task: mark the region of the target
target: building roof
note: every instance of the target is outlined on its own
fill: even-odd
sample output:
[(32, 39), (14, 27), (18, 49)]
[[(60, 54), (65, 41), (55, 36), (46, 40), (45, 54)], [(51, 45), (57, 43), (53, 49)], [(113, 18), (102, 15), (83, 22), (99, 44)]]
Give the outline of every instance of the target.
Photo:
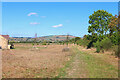
[(0, 35), (3, 37), (8, 40), (9, 39), (9, 35)]

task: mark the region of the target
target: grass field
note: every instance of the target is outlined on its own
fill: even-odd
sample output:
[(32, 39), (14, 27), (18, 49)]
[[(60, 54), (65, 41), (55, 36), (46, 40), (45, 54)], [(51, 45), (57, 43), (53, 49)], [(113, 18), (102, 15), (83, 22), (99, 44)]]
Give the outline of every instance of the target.
[(34, 49), (32, 44), (21, 43), (17, 43), (16, 45), (15, 43), (15, 49), (7, 50), (3, 50), (2, 53), (2, 64), (3, 78), (56, 78), (54, 77), (59, 78), (118, 78), (118, 59), (111, 55), (107, 52), (103, 54), (93, 53), (96, 51), (93, 49), (88, 49), (88, 50), (83, 47), (75, 45), (69, 45), (70, 49), (70, 51), (66, 52), (62, 52), (62, 49), (66, 47), (66, 45), (59, 45), (55, 44), (51, 45), (36, 45)]

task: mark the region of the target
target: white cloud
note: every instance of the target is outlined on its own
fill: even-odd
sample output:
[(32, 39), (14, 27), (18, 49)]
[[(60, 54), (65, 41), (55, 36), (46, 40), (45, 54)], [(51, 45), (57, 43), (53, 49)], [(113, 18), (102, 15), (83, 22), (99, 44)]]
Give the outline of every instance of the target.
[(37, 13), (32, 12), (30, 13), (26, 16), (30, 16), (33, 15), (38, 16)]
[(36, 22), (32, 22), (29, 24), (34, 25), (41, 24), (37, 22)]
[(58, 27), (62, 27), (63, 25), (64, 24), (61, 24), (57, 25), (51, 27), (57, 28)]

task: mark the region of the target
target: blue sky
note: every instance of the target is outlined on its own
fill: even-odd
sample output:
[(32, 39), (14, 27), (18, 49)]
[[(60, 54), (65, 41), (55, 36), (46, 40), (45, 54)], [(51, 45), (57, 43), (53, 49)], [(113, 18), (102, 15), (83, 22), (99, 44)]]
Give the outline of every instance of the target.
[(12, 37), (17, 37), (15, 36), (22, 37), (33, 37), (36, 32), (38, 36), (57, 35), (65, 35), (68, 33), (71, 35), (83, 37), (85, 34), (88, 34), (87, 29), (89, 25), (88, 23), (89, 17), (94, 11), (101, 10), (105, 10), (108, 12), (114, 14), (112, 15), (118, 14), (118, 3), (116, 2), (3, 2), (2, 5), (2, 33), (10, 35)]

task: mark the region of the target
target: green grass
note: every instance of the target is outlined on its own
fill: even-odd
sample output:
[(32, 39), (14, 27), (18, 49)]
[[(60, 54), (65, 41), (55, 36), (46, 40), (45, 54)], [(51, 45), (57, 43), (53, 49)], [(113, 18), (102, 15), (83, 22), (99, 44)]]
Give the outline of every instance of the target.
[(86, 66), (89, 73), (89, 78), (118, 78), (118, 68), (110, 64), (105, 62), (104, 60), (99, 58), (100, 57), (96, 57), (99, 55), (94, 55), (83, 52), (78, 50), (76, 46), (76, 52), (77, 52), (82, 56), (80, 58), (88, 65)]
[[(66, 62), (66, 65), (62, 68), (61, 68), (59, 72), (60, 72), (58, 76), (56, 76), (56, 78), (60, 78), (66, 76), (64, 75), (68, 75), (66, 73), (66, 69), (69, 68), (71, 68), (71, 65), (70, 64), (75, 60), (73, 60), (75, 55), (78, 54), (79, 54), (80, 58), (79, 60), (81, 60), (87, 64), (84, 66), (86, 69), (88, 73), (87, 74), (89, 78), (118, 78), (118, 67), (115, 66), (110, 64), (111, 63), (107, 63), (106, 64), (105, 59), (102, 59), (98, 57), (100, 55), (95, 55), (87, 53), (81, 51), (76, 47), (71, 48), (73, 49), (73, 53), (77, 53), (73, 55), (72, 55), (70, 59), (70, 61)], [(103, 56), (102, 58), (104, 58)], [(79, 63), (78, 65), (80, 65)]]
[[(73, 59), (76, 54), (74, 53), (72, 53), (71, 57), (70, 55), (70, 60), (66, 62), (65, 66), (62, 68), (61, 68), (57, 71), (59, 71), (58, 77), (57, 75), (55, 78), (59, 78), (66, 76), (64, 75), (68, 75), (66, 73), (66, 69), (69, 68), (71, 68), (70, 64), (73, 62)], [(54, 80), (54, 79), (53, 78), (53, 80)], [(56, 80), (57, 79), (55, 79), (55, 80)]]

